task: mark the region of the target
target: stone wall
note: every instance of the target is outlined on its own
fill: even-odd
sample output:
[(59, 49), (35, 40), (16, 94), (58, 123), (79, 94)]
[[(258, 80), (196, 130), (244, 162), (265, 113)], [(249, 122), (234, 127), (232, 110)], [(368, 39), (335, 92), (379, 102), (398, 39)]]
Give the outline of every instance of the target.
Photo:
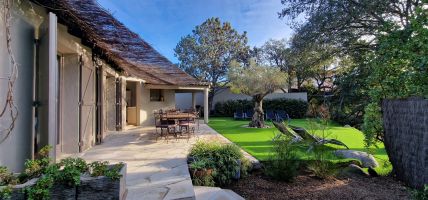
[(428, 101), (420, 98), (409, 98), (411, 99), (393, 100), (384, 100), (382, 104), (383, 120), (385, 139), (385, 146), (397, 177), (412, 187), (417, 188), (422, 188), (424, 184), (428, 184)]

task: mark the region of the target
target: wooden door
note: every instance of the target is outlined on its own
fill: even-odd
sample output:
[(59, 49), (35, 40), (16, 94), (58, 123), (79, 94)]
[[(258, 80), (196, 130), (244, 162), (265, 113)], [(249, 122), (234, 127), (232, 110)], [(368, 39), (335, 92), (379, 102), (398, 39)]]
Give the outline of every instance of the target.
[(60, 102), (60, 116), (61, 124), (60, 128), (61, 136), (60, 140), (62, 152), (69, 154), (75, 153), (79, 153), (79, 105), (80, 101), (79, 96), (79, 74), (80, 70), (79, 59), (79, 54), (67, 54), (63, 55), (62, 62), (60, 77), (61, 77)]
[(96, 122), (96, 116), (95, 118), (96, 108), (96, 101), (95, 78), (95, 69), (93, 65), (88, 62), (84, 64), (84, 59), (82, 55), (80, 61), (80, 135), (80, 151), (83, 151), (91, 147), (94, 143)]

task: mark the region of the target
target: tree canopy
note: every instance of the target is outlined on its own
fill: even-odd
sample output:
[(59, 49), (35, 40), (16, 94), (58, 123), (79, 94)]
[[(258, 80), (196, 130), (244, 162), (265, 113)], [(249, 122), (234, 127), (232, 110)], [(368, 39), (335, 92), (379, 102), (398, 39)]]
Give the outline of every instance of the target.
[[(285, 7), (278, 15), (282, 18), (288, 18), (297, 32), (292, 44), (302, 49), (315, 44), (321, 46), (329, 46), (333, 48), (329, 53), (338, 58), (343, 67), (336, 76), (333, 106), (337, 106), (334, 110), (342, 116), (364, 117), (364, 131), (367, 145), (373, 145), (376, 139), (382, 140), (383, 133), (380, 110), (380, 103), (382, 98), (400, 98), (412, 96), (427, 96), (428, 80), (426, 43), (428, 45), (427, 24), (427, 10), (422, 0), (402, 0), (396, 1), (374, 0), (347, 1), (337, 0), (327, 0), (323, 1), (317, 0), (281, 0)], [(306, 17), (306, 21), (300, 19)]]
[[(402, 0), (398, 1), (380, 0), (359, 0), (361, 1), (349, 0), (345, 1), (341, 0), (297, 0), (281, 0), (285, 7), (279, 14), (281, 18), (288, 18), (295, 27), (302, 42), (312, 43), (310, 42), (326, 43), (340, 47), (344, 50), (359, 50), (367, 48), (373, 48), (377, 42), (378, 36), (388, 31), (384, 28), (390, 24), (394, 24), (403, 27), (410, 25), (411, 16), (415, 13), (417, 7), (422, 6), (422, 0)], [(306, 22), (298, 21), (304, 16), (309, 20)]]
[(212, 100), (218, 86), (227, 80), (227, 75), (231, 61), (236, 60), (239, 62), (246, 62), (248, 58), (249, 47), (247, 44), (248, 38), (247, 40), (246, 31), (241, 34), (234, 30), (229, 22), (221, 22), (219, 18), (212, 18), (208, 19), (200, 25), (196, 26), (192, 33), (182, 38), (181, 39), (174, 50), (176, 56), (180, 62), (179, 67), (191, 75), (201, 80), (207, 81), (211, 83), (214, 88), (210, 94), (210, 100)]
[(229, 72), (229, 76), (231, 89), (232, 92), (237, 93), (245, 94), (253, 97), (254, 103), (255, 101), (254, 114), (252, 120), (253, 121), (249, 123), (251, 127), (264, 127), (264, 114), (262, 106), (262, 102), (265, 96), (283, 87), (287, 84), (288, 80), (287, 74), (276, 67), (257, 65), (255, 61), (251, 60), (248, 66), (245, 66), (235, 61), (231, 62), (231, 68)]

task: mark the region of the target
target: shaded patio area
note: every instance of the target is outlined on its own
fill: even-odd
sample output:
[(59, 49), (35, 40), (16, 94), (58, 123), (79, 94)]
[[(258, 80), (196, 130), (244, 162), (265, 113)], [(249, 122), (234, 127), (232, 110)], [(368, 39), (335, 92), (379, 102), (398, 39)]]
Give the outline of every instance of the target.
[(106, 139), (104, 143), (82, 153), (81, 157), (88, 161), (106, 160), (112, 163), (123, 162), (127, 162), (127, 174), (126, 181), (128, 192), (127, 199), (195, 199), (195, 194), (188, 169), (186, 158), (189, 148), (199, 139), (215, 139), (226, 142), (230, 142), (205, 124), (201, 123), (199, 130), (189, 141), (185, 136), (177, 140), (172, 138), (167, 142), (164, 138), (158, 138), (157, 142), (154, 127), (136, 127), (126, 131), (112, 132)]

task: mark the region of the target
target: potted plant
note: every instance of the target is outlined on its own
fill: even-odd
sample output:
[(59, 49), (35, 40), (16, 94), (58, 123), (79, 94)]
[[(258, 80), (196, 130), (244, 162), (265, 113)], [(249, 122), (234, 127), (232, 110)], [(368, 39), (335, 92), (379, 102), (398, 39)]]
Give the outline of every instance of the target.
[(39, 178), (33, 178), (29, 180), (25, 179), (20, 180), (19, 174), (14, 174), (10, 172), (9, 172), (7, 168), (3, 166), (0, 166), (0, 200), (7, 199), (13, 199), (22, 200), (26, 199), (25, 194), (25, 188), (30, 187), (34, 185), (38, 179)]
[(126, 198), (126, 164), (122, 163), (114, 164), (110, 164), (107, 162), (95, 162), (88, 164), (82, 158), (66, 158), (57, 163), (51, 163), (51, 159), (47, 156), (50, 148), (50, 146), (42, 149), (36, 159), (32, 160), (27, 160), (25, 164), (25, 172), (18, 174), (13, 174), (4, 167), (0, 167), (0, 200), (7, 199), (14, 199), (18, 200), (31, 199), (116, 199), (120, 200)]
[(81, 182), (77, 189), (77, 199), (126, 199), (127, 192), (126, 185), (126, 163), (110, 164), (107, 162), (101, 162), (97, 161), (89, 164), (89, 173), (84, 174), (80, 178)]

